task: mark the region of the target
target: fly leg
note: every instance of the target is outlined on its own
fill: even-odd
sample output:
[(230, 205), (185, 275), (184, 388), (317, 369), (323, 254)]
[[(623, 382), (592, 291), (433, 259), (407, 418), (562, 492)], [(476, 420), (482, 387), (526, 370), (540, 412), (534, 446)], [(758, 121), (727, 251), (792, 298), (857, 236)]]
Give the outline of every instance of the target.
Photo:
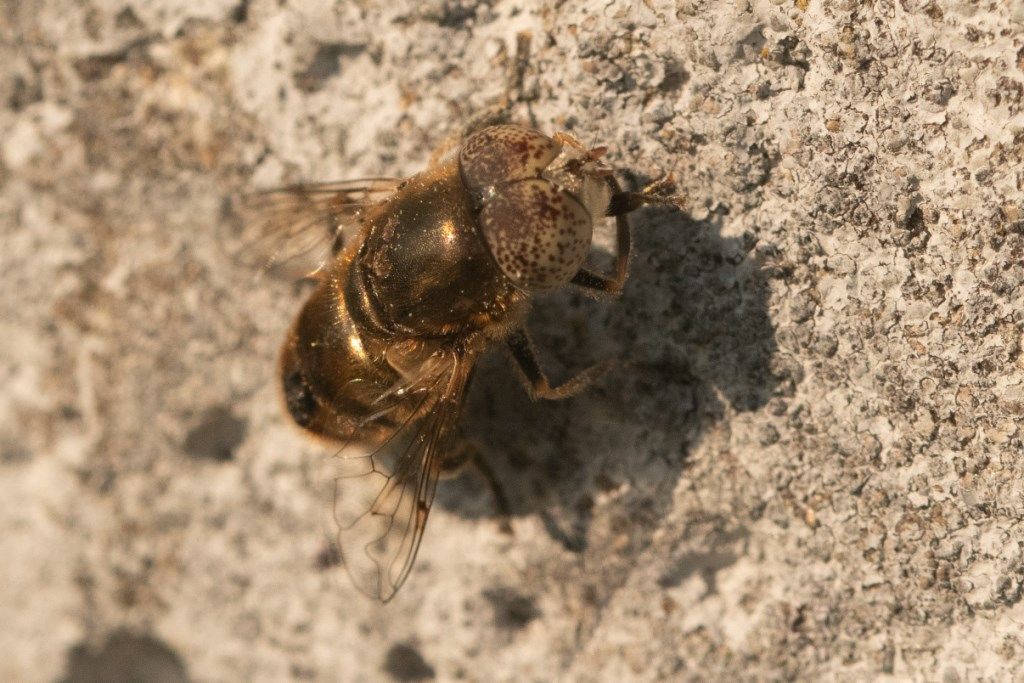
[(596, 273), (586, 268), (582, 268), (573, 276), (571, 283), (595, 293), (613, 295), (620, 293), (627, 275), (632, 243), (632, 227), (627, 214), (643, 204), (638, 199), (638, 193), (624, 192), (618, 182), (612, 175), (607, 175), (607, 181), (613, 191), (606, 214), (615, 218), (616, 224), (616, 244), (614, 273), (610, 275)]
[[(532, 36), (528, 31), (517, 33), (515, 53), (511, 60), (507, 77), (505, 92), (499, 102), (469, 117), (467, 123), (455, 133), (449, 135), (432, 153), (429, 159), (429, 165), (434, 165), (459, 146), (466, 137), (477, 131), (490, 126), (509, 123), (511, 119), (511, 109), (517, 103), (524, 100), (523, 89), (523, 80), (529, 61), (529, 55)], [(534, 123), (531, 116), (531, 126)]]
[[(472, 116), (463, 130), (462, 137), (467, 136), (476, 131), (489, 126), (507, 123), (511, 122), (511, 111), (514, 105), (529, 99), (524, 91), (524, 77), (529, 64), (532, 35), (527, 30), (517, 34), (514, 54), (511, 58), (507, 75), (505, 92), (499, 102)], [(535, 124), (531, 116), (531, 125)]]
[(572, 396), (585, 388), (611, 367), (613, 363), (609, 361), (590, 366), (558, 386), (552, 387), (549, 380), (541, 367), (532, 343), (524, 329), (519, 329), (508, 338), (507, 343), (513, 358), (522, 375), (527, 390), (533, 399), (539, 398), (556, 400)]
[(503, 97), (502, 105), (507, 111), (515, 102), (527, 99), (524, 89), (524, 80), (526, 71), (529, 65), (532, 34), (526, 30), (516, 34), (516, 47), (507, 76), (506, 91)]
[(451, 478), (458, 475), (469, 465), (475, 466), (487, 483), (492, 492), (499, 517), (499, 530), (503, 533), (512, 534), (510, 506), (507, 497), (493, 470), (483, 456), (477, 444), (463, 437), (445, 457), (441, 464), (441, 476), (445, 478)]
[(646, 204), (672, 205), (681, 208), (683, 202), (679, 197), (665, 193), (674, 183), (671, 174), (651, 183), (639, 192), (623, 191), (620, 184), (611, 174), (606, 179), (613, 191), (605, 214), (616, 219), (616, 247), (614, 272), (610, 275), (597, 273), (582, 267), (572, 279), (571, 283), (596, 294), (615, 295), (621, 293), (627, 274), (632, 242), (632, 227), (627, 215)]

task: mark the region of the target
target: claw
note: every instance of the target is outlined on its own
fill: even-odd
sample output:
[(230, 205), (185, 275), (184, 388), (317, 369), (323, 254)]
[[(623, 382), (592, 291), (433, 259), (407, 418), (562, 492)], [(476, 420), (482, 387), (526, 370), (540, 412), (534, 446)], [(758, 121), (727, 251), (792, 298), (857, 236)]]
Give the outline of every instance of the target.
[(652, 181), (639, 192), (641, 204), (650, 204), (668, 206), (672, 206), (681, 210), (685, 210), (688, 203), (685, 196), (673, 193), (676, 188), (676, 180), (671, 170), (660, 178)]

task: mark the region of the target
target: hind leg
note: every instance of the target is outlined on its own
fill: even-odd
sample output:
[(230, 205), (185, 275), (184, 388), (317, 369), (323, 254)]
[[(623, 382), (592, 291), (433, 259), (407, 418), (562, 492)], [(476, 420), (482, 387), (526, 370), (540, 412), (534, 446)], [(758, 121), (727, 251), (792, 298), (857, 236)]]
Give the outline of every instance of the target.
[(484, 478), (492, 492), (499, 517), (499, 529), (504, 533), (512, 534), (510, 507), (504, 491), (493, 470), (484, 458), (477, 444), (467, 439), (463, 438), (444, 459), (441, 465), (441, 476), (445, 478), (454, 478), (472, 464)]

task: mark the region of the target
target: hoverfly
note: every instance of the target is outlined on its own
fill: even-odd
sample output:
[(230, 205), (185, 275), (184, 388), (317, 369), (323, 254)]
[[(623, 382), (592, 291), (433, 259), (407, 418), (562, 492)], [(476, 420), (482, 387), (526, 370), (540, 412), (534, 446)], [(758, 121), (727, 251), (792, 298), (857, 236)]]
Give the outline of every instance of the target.
[[(405, 180), (384, 178), (292, 186), (259, 194), (253, 202), (255, 238), (279, 244), (285, 258), (322, 248), (325, 257), (311, 277), (316, 285), (288, 332), (280, 353), (279, 378), (287, 414), (308, 434), (337, 448), (332, 479), (337, 542), (343, 564), (360, 591), (386, 602), (392, 598), (412, 569), (440, 474), (463, 457), (457, 423), (474, 365), (484, 351), (506, 346), (532, 398), (562, 398), (584, 387), (602, 368), (590, 368), (560, 386), (552, 386), (542, 370), (524, 325), (533, 294), (570, 284), (595, 293), (617, 294), (626, 279), (632, 237), (627, 214), (647, 201), (659, 201), (651, 191), (624, 192), (602, 159), (605, 148), (589, 149), (564, 132), (551, 137), (519, 125), (497, 125), (479, 129), (437, 150), (425, 170)], [(585, 267), (595, 222), (613, 216), (617, 238), (614, 272), (604, 275)]]

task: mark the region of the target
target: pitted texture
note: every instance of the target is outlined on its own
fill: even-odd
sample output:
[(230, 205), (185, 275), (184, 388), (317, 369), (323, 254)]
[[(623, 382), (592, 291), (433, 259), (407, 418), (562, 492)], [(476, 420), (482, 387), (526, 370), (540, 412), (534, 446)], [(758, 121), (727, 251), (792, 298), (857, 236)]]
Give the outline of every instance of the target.
[(496, 195), (486, 203), (480, 215), (480, 224), (487, 244), (502, 271), (519, 286), (530, 290), (551, 288), (568, 282), (581, 266), (589, 249), (592, 236), (591, 218), (585, 208), (570, 195), (545, 180), (533, 179), (520, 181), (500, 188)]
[(529, 178), (536, 178), (561, 152), (561, 144), (535, 130), (515, 125), (500, 125), (482, 129), (467, 138), (460, 152), (460, 162), (465, 183), (474, 196), (480, 196), (488, 187), (507, 182)]
[[(0, 679), (20, 681), (79, 680), (128, 662), (144, 681), (182, 671), (192, 680), (412, 680), (661, 680), (1014, 681), (1024, 663), (1024, 363), (1020, 330), (1024, 322), (1024, 2), (903, 1), (457, 0), (326, 2), (322, 0), (20, 0), (0, 9), (0, 555), (18, 560), (0, 563)], [(531, 308), (530, 331), (554, 381), (605, 358), (621, 364), (570, 401), (531, 401), (497, 353), (476, 373), (460, 425), (507, 496), (511, 536), (484, 476), (473, 468), (441, 484), (413, 577), (384, 610), (352, 589), (327, 540), (331, 509), (310, 479), (332, 452), (292, 432), (272, 381), (283, 332), (304, 298), (287, 273), (254, 274), (231, 259), (236, 227), (224, 214), (226, 196), (293, 182), (411, 175), (422, 170), (435, 144), (504, 93), (505, 54), (521, 28), (535, 36), (513, 116), (608, 147), (607, 161), (631, 189), (671, 171), (691, 210), (645, 208), (632, 216), (636, 237), (627, 285), (618, 299), (597, 302), (568, 288)], [(248, 424), (232, 459), (195, 457), (196, 444), (223, 445), (212, 425)], [(614, 223), (593, 212), (595, 257), (614, 248)]]

